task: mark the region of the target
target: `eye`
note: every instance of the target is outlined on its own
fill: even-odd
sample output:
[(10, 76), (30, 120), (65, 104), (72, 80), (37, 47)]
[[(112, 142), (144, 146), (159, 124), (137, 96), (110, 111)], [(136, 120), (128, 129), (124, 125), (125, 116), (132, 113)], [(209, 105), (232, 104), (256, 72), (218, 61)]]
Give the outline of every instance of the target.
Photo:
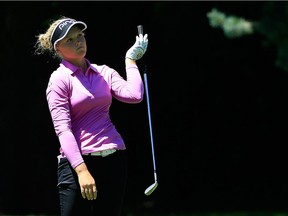
[(82, 32), (78, 34), (78, 38), (82, 38), (86, 35)]

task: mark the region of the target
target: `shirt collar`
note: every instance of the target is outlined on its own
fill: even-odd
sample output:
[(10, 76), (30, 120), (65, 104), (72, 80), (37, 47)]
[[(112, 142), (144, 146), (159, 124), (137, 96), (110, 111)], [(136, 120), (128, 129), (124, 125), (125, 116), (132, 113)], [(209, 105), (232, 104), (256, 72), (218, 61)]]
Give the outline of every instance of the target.
[[(81, 69), (77, 66), (76, 66), (70, 62), (66, 60), (62, 59), (61, 64), (67, 68), (70, 69), (72, 75), (74, 73), (79, 69)], [(95, 72), (98, 72), (96, 68), (92, 67), (92, 66), (88, 59), (85, 59), (85, 60), (87, 64), (87, 68), (91, 69)]]

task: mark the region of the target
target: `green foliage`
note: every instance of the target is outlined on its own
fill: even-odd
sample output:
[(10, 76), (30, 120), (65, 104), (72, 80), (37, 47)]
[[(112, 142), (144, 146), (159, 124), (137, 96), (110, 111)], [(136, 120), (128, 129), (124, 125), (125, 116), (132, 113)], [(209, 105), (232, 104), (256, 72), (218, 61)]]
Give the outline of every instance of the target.
[(224, 32), (225, 35), (229, 38), (233, 38), (240, 37), (244, 35), (252, 34), (253, 32), (253, 23), (248, 21), (243, 18), (234, 16), (227, 16), (222, 12), (221, 12), (214, 8), (206, 15), (209, 19), (210, 23), (211, 26), (215, 28), (222, 28)]
[(211, 10), (207, 15), (211, 27), (216, 28), (222, 28), (225, 36), (230, 39), (240, 37), (251, 34), (256, 32), (264, 36), (263, 45), (273, 47), (276, 49), (276, 55), (275, 66), (276, 66), (286, 71), (288, 71), (288, 8), (288, 2), (268, 2), (264, 4), (263, 9), (262, 17), (257, 20), (252, 21), (248, 21), (243, 18), (235, 16), (227, 16), (222, 12), (221, 12), (216, 9)]
[(210, 25), (215, 28), (221, 27), (224, 23), (226, 18), (226, 15), (223, 13), (214, 8), (214, 9), (211, 10), (211, 12), (207, 13), (207, 17), (209, 18)]

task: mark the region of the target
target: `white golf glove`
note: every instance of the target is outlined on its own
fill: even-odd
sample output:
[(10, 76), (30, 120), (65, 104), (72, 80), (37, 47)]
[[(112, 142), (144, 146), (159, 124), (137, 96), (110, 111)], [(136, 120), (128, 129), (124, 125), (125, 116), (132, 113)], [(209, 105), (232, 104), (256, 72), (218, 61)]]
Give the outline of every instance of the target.
[(148, 36), (146, 33), (144, 36), (141, 34), (138, 35), (140, 36), (136, 36), (136, 41), (132, 47), (126, 52), (126, 54), (125, 58), (129, 58), (133, 60), (137, 60), (141, 59), (145, 52), (146, 52), (148, 44)]

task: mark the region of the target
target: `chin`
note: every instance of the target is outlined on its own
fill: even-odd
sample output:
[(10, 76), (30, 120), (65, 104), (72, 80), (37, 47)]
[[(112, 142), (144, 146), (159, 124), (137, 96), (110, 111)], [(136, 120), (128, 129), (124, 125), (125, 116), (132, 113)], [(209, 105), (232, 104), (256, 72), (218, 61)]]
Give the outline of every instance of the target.
[(78, 52), (78, 56), (85, 57), (87, 52), (86, 51), (86, 50), (79, 49)]

